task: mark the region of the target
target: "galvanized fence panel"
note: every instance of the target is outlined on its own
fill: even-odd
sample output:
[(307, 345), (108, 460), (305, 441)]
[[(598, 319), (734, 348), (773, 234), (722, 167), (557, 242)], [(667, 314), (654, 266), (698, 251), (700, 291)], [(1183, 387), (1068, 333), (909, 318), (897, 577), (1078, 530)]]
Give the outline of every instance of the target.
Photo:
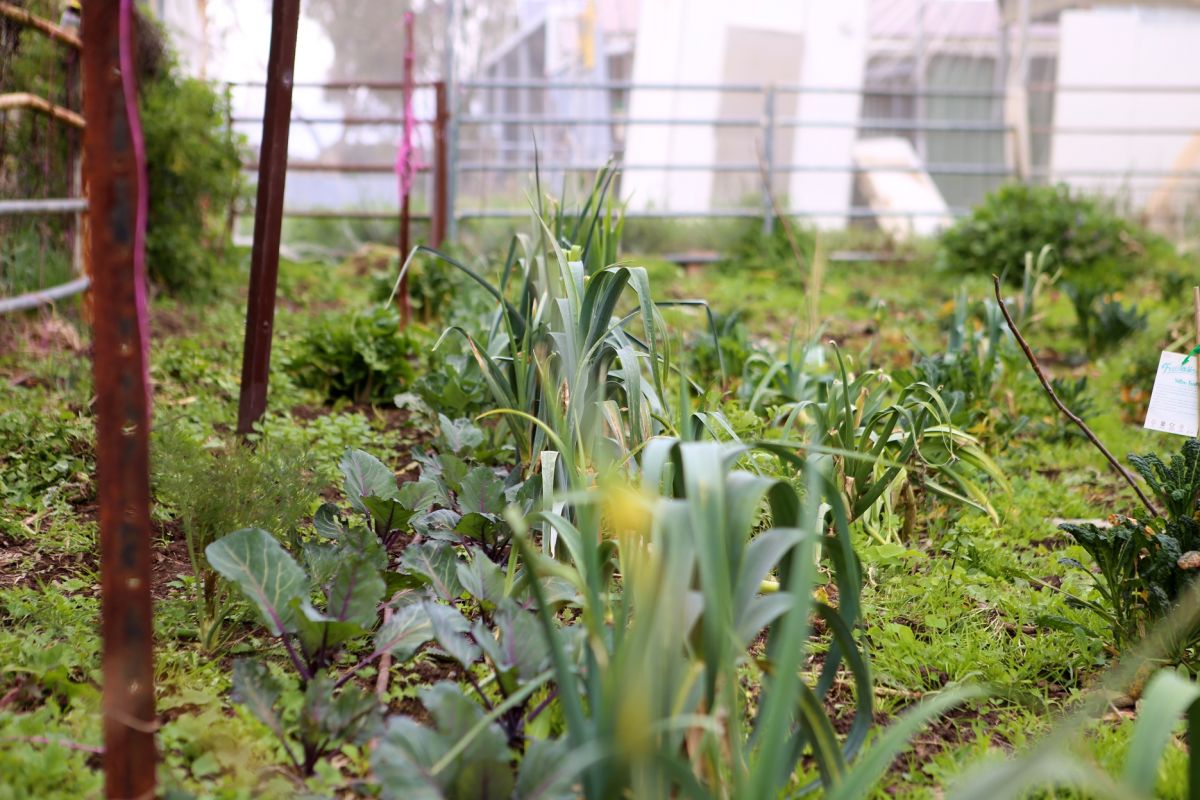
[[(445, 222), (452, 230), (457, 221), (526, 216), (531, 179), (536, 168), (545, 192), (583, 191), (591, 174), (612, 157), (623, 173), (622, 195), (633, 194), (628, 216), (662, 218), (761, 218), (768, 230), (775, 214), (771, 193), (788, 216), (840, 223), (888, 215), (913, 220), (943, 213), (914, 208), (872, 209), (857, 190), (858, 180), (867, 170), (855, 164), (848, 146), (841, 153), (803, 144), (834, 139), (845, 144), (881, 136), (901, 137), (922, 149), (959, 156), (887, 171), (927, 174), (945, 195), (948, 215), (963, 215), (989, 191), (1018, 175), (1003, 155), (1019, 132), (1002, 118), (1004, 91), (924, 88), (652, 83), (581, 81), (497, 80), (459, 82), (436, 115), (426, 106), (418, 121), (424, 130), (426, 187), (418, 187), (417, 219), (430, 219), (435, 185), (442, 183)], [(1038, 183), (1063, 181), (1112, 196), (1132, 211), (1167, 217), (1178, 225), (1200, 198), (1200, 164), (1167, 167), (1099, 158), (1095, 164), (1054, 166), (1053, 145), (1073, 137), (1174, 142), (1200, 135), (1200, 118), (1191, 124), (1056, 124), (1029, 124), (1027, 128), (1043, 145), (1026, 179)], [(405, 120), (396, 113), (297, 116), (294, 123), (356, 132), (365, 160), (328, 155), (291, 162), (296, 173), (372, 182), (376, 189), (335, 205), (319, 192), (294, 199), (286, 214), (297, 218), (395, 219), (399, 200), (385, 183), (394, 166), (379, 157)], [(629, 146), (644, 130), (667, 131), (670, 137), (715, 143), (722, 136), (744, 143), (745, 156), (731, 162), (716, 159), (716, 145), (693, 147), (696, 158), (673, 152), (666, 158), (639, 159)], [(1052, 99), (1074, 94), (1200, 95), (1200, 86), (1071, 86), (1029, 84), (1029, 95)], [(760, 115), (724, 116), (705, 112), (713, 98), (731, 94), (755, 98)], [(646, 202), (638, 190), (647, 185), (644, 175), (661, 184), (701, 188), (685, 192), (688, 203)], [(333, 93), (341, 91), (399, 92), (399, 83), (363, 81), (296, 85)], [(670, 111), (642, 114), (630, 111), (630, 99), (640, 92), (682, 98)], [(848, 99), (858, 113), (822, 115), (811, 110), (813, 97)], [(846, 197), (820, 192), (822, 204), (806, 196), (806, 187), (844, 187)], [(445, 140), (440, 171), (431, 142), (440, 135)], [(929, 117), (938, 101), (943, 114), (966, 108), (957, 118)], [(259, 121), (241, 115), (231, 121), (245, 130)], [(927, 117), (914, 119), (910, 112), (920, 98)], [(1156, 202), (1166, 186), (1172, 203)]]

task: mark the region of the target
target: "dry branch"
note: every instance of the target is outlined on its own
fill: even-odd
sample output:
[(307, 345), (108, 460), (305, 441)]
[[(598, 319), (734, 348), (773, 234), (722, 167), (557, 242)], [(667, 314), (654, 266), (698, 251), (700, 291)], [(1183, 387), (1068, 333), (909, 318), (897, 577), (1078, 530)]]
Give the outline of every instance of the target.
[(1115, 471), (1126, 481), (1153, 516), (1160, 516), (1159, 512), (1141, 488), (1132, 474), (1123, 467), (1085, 422), (1068, 408), (1057, 395), (1035, 355), (1022, 335), (1012, 317), (1002, 296), (999, 276), (993, 275), (995, 296), (1004, 318), (1041, 384), (1055, 406), (1082, 431), (1085, 436), (1102, 454)]

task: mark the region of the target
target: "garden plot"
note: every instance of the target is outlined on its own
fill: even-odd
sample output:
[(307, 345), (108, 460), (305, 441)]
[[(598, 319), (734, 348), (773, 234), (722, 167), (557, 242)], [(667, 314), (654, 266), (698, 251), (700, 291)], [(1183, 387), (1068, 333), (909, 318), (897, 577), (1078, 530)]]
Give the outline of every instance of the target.
[[(776, 797), (812, 790), (833, 797), (1004, 797), (1067, 780), (1089, 792), (1113, 785), (1131, 796), (1185, 796), (1188, 753), (1171, 726), (1193, 699), (1197, 608), (1185, 555), (1197, 549), (1200, 444), (1142, 428), (1137, 417), (1161, 349), (1189, 349), (1191, 310), (1180, 290), (1187, 261), (1165, 242), (1057, 190), (1012, 190), (995, 198), (936, 245), (915, 245), (907, 265), (826, 263), (811, 233), (744, 234), (721, 262), (692, 273), (620, 249), (620, 217), (549, 209), (513, 246), (459, 260), (429, 251), (414, 257), (410, 282), (419, 319), (403, 330), (388, 303), (399, 259), (376, 255), (344, 264), (284, 264), (269, 414), (246, 443), (234, 437), (243, 298), (223, 293), (203, 312), (160, 296), (153, 350), (156, 640), (161, 784), (174, 797)], [(0, 797), (82, 797), (100, 790), (98, 590), (89, 364), (78, 352), (42, 345), (43, 319), (7, 321), (0, 415), (0, 620)], [(1057, 394), (1135, 475), (1148, 506), (1046, 397), (1006, 324), (989, 275), (999, 263), (1007, 274), (999, 296), (1050, 374)], [(66, 309), (52, 326), (85, 330)], [(591, 207), (602, 208), (603, 174)]]

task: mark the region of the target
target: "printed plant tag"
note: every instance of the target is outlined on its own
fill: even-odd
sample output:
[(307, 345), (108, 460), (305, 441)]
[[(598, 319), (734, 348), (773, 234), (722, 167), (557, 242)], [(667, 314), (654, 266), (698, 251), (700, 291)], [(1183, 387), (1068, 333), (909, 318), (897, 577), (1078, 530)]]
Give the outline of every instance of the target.
[(1184, 365), (1185, 354), (1163, 351), (1160, 356), (1160, 360), (1145, 420), (1145, 428), (1165, 432), (1193, 437), (1197, 435), (1200, 399), (1195, 358)]

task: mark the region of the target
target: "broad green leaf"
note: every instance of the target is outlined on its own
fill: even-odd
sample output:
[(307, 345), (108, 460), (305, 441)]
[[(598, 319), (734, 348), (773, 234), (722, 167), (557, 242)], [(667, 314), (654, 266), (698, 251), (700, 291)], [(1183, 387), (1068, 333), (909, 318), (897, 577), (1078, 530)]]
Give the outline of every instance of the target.
[(382, 800), (446, 800), (440, 781), (429, 771), (449, 748), (448, 744), (435, 732), (406, 717), (393, 717), (388, 723), (386, 732), (371, 752), (371, 764), (374, 775), (379, 784)]
[(414, 518), (412, 522), (413, 530), (424, 538), (438, 539), (444, 541), (458, 541), (459, 537), (453, 532), (461, 519), (461, 515), (454, 511), (447, 509), (438, 509)]
[(328, 584), (336, 571), (343, 552), (342, 548), (327, 541), (306, 541), (302, 547), (303, 560), (308, 572), (313, 588), (322, 587)]
[(423, 606), (430, 620), (434, 637), (440, 647), (463, 666), (468, 667), (480, 658), (480, 648), (471, 640), (471, 625), (467, 620), (455, 607), (426, 601)]
[(308, 576), (272, 535), (261, 529), (250, 528), (234, 532), (207, 546), (205, 553), (211, 566), (224, 577), (236, 584), (256, 607), (264, 623), (273, 635), (280, 636), (292, 629), (295, 617), (290, 601), (307, 597), (309, 590)]
[(514, 796), (526, 800), (573, 800), (581, 795), (576, 785), (579, 771), (584, 764), (578, 763), (565, 740), (550, 740), (538, 739), (528, 742), (525, 754), (521, 760)]
[(454, 531), (461, 536), (471, 540), (486, 542), (493, 538), (502, 524), (500, 520), (496, 515), (477, 512), (471, 512), (464, 515), (455, 526)]
[(370, 630), (357, 623), (340, 621), (319, 611), (306, 600), (294, 599), (291, 604), (294, 614), (295, 626), (301, 648), (306, 656), (311, 657), (323, 649), (327, 652), (334, 651), (347, 641), (367, 635)]
[(420, 603), (409, 603), (395, 609), (390, 619), (382, 625), (376, 634), (374, 648), (377, 653), (391, 653), (395, 661), (402, 663), (407, 661), (427, 642), (433, 638), (433, 630), (428, 616)]
[(499, 567), (482, 553), (475, 552), (468, 563), (459, 562), (456, 570), (459, 581), (468, 593), (478, 601), (495, 607), (504, 595), (504, 576)]
[(452, 503), (445, 488), (436, 481), (427, 479), (405, 482), (399, 489), (399, 500), (404, 507), (417, 513), (422, 513), (426, 512), (435, 505), (447, 506)]
[(340, 467), (345, 479), (344, 491), (353, 508), (361, 513), (369, 513), (362, 500), (365, 497), (376, 497), (386, 499), (399, 499), (399, 492), (395, 475), (379, 460), (363, 451), (348, 449), (340, 462)]
[(430, 584), (438, 596), (447, 601), (458, 598), (463, 590), (457, 576), (458, 560), (451, 546), (443, 542), (427, 541), (405, 549), (400, 561), (400, 566), (409, 572), (415, 574)]
[(330, 745), (361, 743), (382, 732), (382, 712), (377, 700), (354, 683), (349, 683), (340, 690), (335, 690), (335, 681), (326, 673), (320, 672), (307, 685), (299, 721), (302, 737), (309, 741), (325, 742)]
[(460, 505), (464, 512), (475, 512), (498, 515), (502, 512), (507, 504), (503, 481), (492, 469), (485, 467), (475, 467), (463, 479), (458, 498)]
[[(449, 795), (456, 798), (487, 798), (491, 800), (508, 800), (512, 793), (513, 781), (507, 738), (499, 725), (492, 722), (476, 735), (447, 769)], [(420, 698), (435, 720), (440, 739), (453, 743), (463, 739), (484, 716), (483, 709), (471, 699), (467, 698), (455, 683), (441, 682), (420, 691)]]
[(340, 515), (340, 511), (336, 504), (325, 502), (319, 507), (314, 515), (313, 522), (314, 527), (318, 534), (331, 539), (338, 539), (343, 533), (345, 527)]
[(386, 586), (377, 567), (365, 557), (352, 555), (343, 558), (334, 574), (328, 598), (327, 614), (338, 621), (354, 623), (371, 628), (377, 620), (379, 605), (383, 598)]
[(458, 454), (465, 450), (476, 447), (484, 441), (483, 431), (469, 419), (463, 419), (451, 420), (443, 414), (438, 413), (440, 435), (452, 453)]
[(232, 681), (234, 699), (243, 705), (260, 721), (282, 740), (283, 734), (281, 722), (275, 708), (281, 694), (281, 687), (263, 663), (249, 659), (239, 659), (234, 662)]
[(393, 498), (384, 498), (372, 496), (365, 496), (360, 499), (378, 527), (385, 533), (406, 528), (410, 520), (417, 512), (408, 509), (401, 500)]
[(496, 627), (500, 630), (499, 647), (504, 659), (505, 669), (515, 668), (520, 679), (527, 682), (547, 668), (550, 655), (547, 644), (541, 635), (536, 618), (533, 614), (517, 607), (511, 603), (506, 603), (496, 614)]

